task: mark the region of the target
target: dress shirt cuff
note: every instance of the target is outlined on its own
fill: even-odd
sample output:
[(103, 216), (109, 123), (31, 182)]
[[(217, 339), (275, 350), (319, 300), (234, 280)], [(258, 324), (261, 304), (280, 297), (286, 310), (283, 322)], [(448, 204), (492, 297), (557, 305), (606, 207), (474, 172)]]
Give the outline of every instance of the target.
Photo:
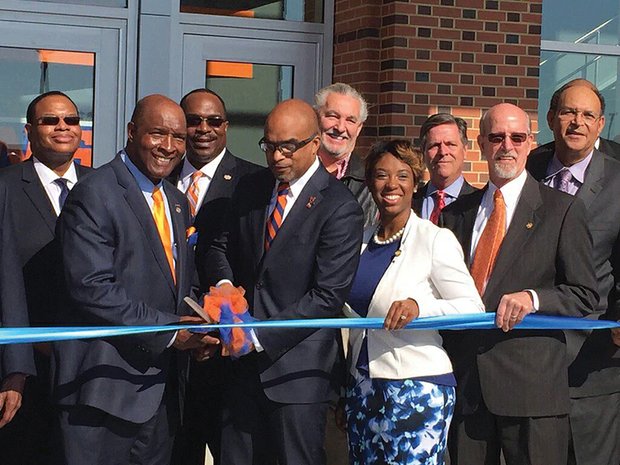
[(168, 348), (172, 347), (176, 339), (177, 335), (177, 331), (175, 331), (171, 339), (167, 345), (166, 348)]
[(533, 305), (533, 313), (538, 311), (539, 309), (539, 299), (537, 294), (534, 290), (530, 289), (526, 289), (525, 291), (529, 293), (532, 299)]
[(231, 285), (233, 285), (232, 281), (231, 281), (227, 279), (222, 279), (216, 283), (216, 287), (220, 287), (222, 285), (227, 283)]

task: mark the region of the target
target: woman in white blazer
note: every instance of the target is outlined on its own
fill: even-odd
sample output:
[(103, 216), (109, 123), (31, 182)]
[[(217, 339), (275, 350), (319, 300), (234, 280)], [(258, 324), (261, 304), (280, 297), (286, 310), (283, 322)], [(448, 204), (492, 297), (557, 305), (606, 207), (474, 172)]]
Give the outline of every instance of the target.
[(483, 312), (484, 307), (464, 262), (462, 249), (452, 233), (416, 216), (411, 207), (414, 190), (424, 171), (421, 153), (406, 139), (375, 143), (366, 160), (366, 180), (380, 213), (380, 226), (366, 233), (359, 266), (345, 311), (351, 317), (385, 317), (384, 330), (350, 330), (348, 358), (350, 374), (345, 405), (351, 464), (443, 464), (448, 431), (455, 403), (455, 382), (450, 361), (442, 346), (441, 336), (434, 330), (405, 330), (401, 329), (415, 318), (441, 315)]

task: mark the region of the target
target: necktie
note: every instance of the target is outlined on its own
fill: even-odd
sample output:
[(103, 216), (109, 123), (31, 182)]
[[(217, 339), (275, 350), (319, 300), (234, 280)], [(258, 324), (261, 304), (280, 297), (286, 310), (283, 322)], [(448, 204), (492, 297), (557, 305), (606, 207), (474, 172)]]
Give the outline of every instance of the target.
[(172, 275), (174, 281), (176, 284), (175, 268), (172, 250), (172, 245), (171, 234), (168, 220), (166, 216), (163, 196), (159, 187), (155, 187), (152, 195), (153, 201), (153, 216), (165, 253)]
[(275, 206), (267, 224), (265, 240), (265, 251), (269, 250), (269, 248), (277, 233), (282, 223), (283, 215), (287, 202), (287, 196), (289, 192), (289, 182), (280, 182), (277, 189), (277, 197)]
[(554, 178), (554, 186), (556, 189), (566, 193), (570, 193), (569, 190), (569, 183), (573, 177), (571, 172), (567, 169), (563, 169), (557, 173)]
[(430, 221), (435, 224), (438, 224), (439, 217), (442, 210), (445, 206), (445, 192), (442, 190), (438, 190), (433, 193), (434, 199), (434, 207), (429, 218)]
[(57, 178), (54, 182), (60, 187), (61, 191), (59, 197), (59, 206), (61, 210), (63, 207), (69, 192), (69, 189), (67, 184), (68, 180), (64, 178)]
[(506, 231), (506, 208), (503, 196), (498, 188), (494, 193), (493, 202), (493, 211), (478, 242), (473, 263), (471, 269), (471, 273), (477, 288), (481, 296), (483, 295), (486, 285), (494, 266), (495, 261)]
[(186, 194), (189, 203), (192, 220), (195, 217), (198, 209), (199, 189), (198, 183), (199, 179), (203, 176), (203, 172), (197, 171), (192, 174), (191, 178), (191, 182)]

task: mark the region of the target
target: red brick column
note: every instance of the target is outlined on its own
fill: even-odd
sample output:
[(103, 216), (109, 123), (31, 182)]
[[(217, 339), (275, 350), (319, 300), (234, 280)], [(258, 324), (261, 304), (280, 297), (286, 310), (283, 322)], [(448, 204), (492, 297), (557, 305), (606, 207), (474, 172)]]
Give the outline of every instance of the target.
[(370, 105), (369, 117), (358, 143), (357, 151), (363, 155), (377, 138), (403, 137), (418, 139), (420, 125), (429, 115), (439, 112), (448, 112), (466, 119), (469, 127), (470, 149), (466, 158), (465, 175), (469, 181), (479, 185), (486, 183), (486, 163), (481, 161), (476, 139), (479, 119), (484, 111), (493, 105), (502, 102), (514, 103), (529, 112), (533, 122), (533, 130), (537, 130), (538, 69), (540, 56), (540, 39), (542, 0), (523, 1), (463, 0), (336, 0), (333, 81), (351, 84), (363, 93)]

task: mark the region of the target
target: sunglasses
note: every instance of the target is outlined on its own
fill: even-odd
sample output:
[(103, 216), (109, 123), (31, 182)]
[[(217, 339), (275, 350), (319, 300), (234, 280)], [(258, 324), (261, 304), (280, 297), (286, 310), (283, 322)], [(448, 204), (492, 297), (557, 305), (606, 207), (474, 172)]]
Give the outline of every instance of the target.
[(43, 116), (37, 119), (37, 124), (41, 126), (56, 126), (60, 123), (61, 119), (66, 125), (71, 126), (79, 126), (80, 122), (80, 116), (67, 116), (63, 117), (55, 116)]
[(528, 137), (529, 137), (527, 133), (513, 133), (509, 134), (501, 133), (491, 133), (487, 135), (488, 141), (493, 144), (502, 144), (508, 136), (514, 145), (520, 145), (527, 141)]
[(318, 135), (315, 133), (305, 140), (299, 141), (273, 142), (268, 140), (263, 137), (259, 142), (260, 149), (266, 153), (273, 153), (277, 150), (285, 156), (290, 156), (313, 140)]
[(222, 126), (227, 120), (220, 117), (212, 116), (207, 117), (203, 117), (199, 115), (194, 114), (186, 115), (186, 123), (188, 127), (196, 127), (201, 126), (202, 122), (206, 122), (210, 127), (214, 128), (218, 128)]

